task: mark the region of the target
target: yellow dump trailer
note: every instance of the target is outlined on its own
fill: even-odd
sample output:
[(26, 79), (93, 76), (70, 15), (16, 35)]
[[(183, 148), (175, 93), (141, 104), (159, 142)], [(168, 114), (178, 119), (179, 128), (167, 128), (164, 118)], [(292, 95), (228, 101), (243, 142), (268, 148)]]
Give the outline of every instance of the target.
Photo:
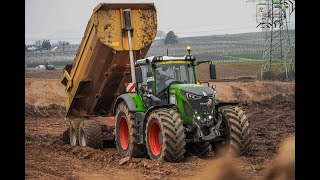
[[(157, 23), (156, 10), (153, 3), (101, 3), (94, 9), (86, 29), (74, 61), (73, 65), (67, 65), (64, 71), (64, 75), (61, 82), (66, 86), (66, 116), (70, 118), (81, 117), (92, 115), (110, 116), (112, 112), (112, 106), (117, 96), (122, 95), (125, 91), (125, 82), (131, 82), (131, 74), (129, 55), (129, 41), (128, 34), (131, 34), (133, 59), (141, 59), (145, 57), (157, 33)], [(130, 27), (127, 26), (126, 21), (129, 16), (130, 20)], [(130, 11), (130, 16), (124, 15), (126, 11)]]

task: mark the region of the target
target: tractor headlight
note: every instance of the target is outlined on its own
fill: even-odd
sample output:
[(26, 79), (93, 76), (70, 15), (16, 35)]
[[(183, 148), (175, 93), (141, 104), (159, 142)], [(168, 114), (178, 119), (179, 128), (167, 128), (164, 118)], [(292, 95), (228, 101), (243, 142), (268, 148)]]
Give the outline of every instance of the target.
[(176, 104), (176, 99), (175, 95), (170, 95), (170, 101), (169, 99), (170, 104)]

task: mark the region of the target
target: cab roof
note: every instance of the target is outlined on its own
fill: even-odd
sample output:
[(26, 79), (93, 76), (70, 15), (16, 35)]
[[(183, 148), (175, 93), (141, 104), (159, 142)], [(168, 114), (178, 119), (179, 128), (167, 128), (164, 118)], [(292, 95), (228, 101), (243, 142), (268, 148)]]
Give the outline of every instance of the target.
[[(185, 58), (186, 56), (177, 57), (169, 56), (161, 56), (163, 59), (160, 61), (165, 61), (180, 60), (185, 60)], [(155, 57), (157, 56), (150, 56), (148, 57), (147, 57), (143, 59), (136, 60), (136, 64), (146, 64), (147, 59), (149, 61), (150, 61), (151, 64), (154, 60), (155, 62)]]

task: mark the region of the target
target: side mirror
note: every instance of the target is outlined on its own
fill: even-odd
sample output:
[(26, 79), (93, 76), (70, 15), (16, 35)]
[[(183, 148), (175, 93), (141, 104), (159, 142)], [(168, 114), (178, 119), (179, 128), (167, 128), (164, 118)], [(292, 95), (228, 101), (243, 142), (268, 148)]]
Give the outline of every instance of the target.
[(212, 79), (216, 79), (216, 68), (215, 64), (210, 64), (210, 68), (209, 66), (210, 70), (210, 78)]
[(135, 67), (135, 73), (136, 79), (136, 83), (142, 83), (143, 82), (142, 73), (141, 67)]

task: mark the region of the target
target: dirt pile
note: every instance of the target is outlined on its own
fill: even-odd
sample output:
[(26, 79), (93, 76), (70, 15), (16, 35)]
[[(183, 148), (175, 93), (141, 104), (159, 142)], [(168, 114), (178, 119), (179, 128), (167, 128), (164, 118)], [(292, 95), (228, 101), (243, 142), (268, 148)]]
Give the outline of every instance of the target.
[(25, 103), (25, 117), (42, 118), (54, 117), (63, 118), (65, 115), (65, 107), (63, 106), (58, 105), (54, 104), (50, 104), (47, 106), (38, 106)]
[(212, 85), (216, 85), (217, 94), (217, 98), (222, 101), (227, 102), (243, 102), (258, 101), (267, 100), (274, 97), (279, 95), (286, 96), (295, 95), (295, 83), (289, 82), (214, 82), (210, 84), (210, 88)]
[(63, 106), (65, 103), (65, 87), (61, 84), (59, 80), (55, 79), (25, 79), (25, 102), (31, 104), (38, 106), (40, 105), (42, 106), (46, 106), (51, 104), (55, 104)]
[[(229, 102), (242, 102), (259, 101), (269, 99), (278, 95), (288, 96), (295, 94), (295, 83), (291, 82), (261, 82), (216, 82), (210, 83), (210, 88), (212, 85), (216, 85), (217, 91), (217, 98), (222, 101)], [(26, 79), (25, 88), (25, 102), (37, 106), (47, 106), (51, 104), (56, 104), (61, 106), (65, 106), (65, 87), (61, 84), (59, 80), (53, 79)]]
[(273, 161), (271, 166), (272, 166), (267, 172), (265, 176), (265, 180), (291, 180), (295, 179), (295, 138), (293, 137), (289, 137), (281, 144), (279, 150), (279, 154)]
[(213, 160), (203, 169), (197, 175), (193, 177), (187, 178), (187, 180), (199, 180), (203, 179), (214, 180), (243, 180), (250, 179), (248, 175), (245, 175), (245, 173), (242, 173), (240, 169), (237, 165), (234, 164), (234, 160), (228, 155), (223, 155)]
[[(225, 155), (213, 160), (203, 170), (199, 172), (199, 175), (187, 179), (194, 180), (206, 179), (211, 180), (240, 180), (251, 179), (252, 176), (241, 171), (241, 166), (248, 166), (248, 164), (244, 161), (236, 164), (234, 159), (227, 155)], [(278, 155), (273, 159), (269, 168), (267, 169), (265, 174), (259, 179), (266, 180), (291, 180), (295, 179), (295, 158), (294, 137), (291, 136), (281, 143)]]
[(286, 74), (285, 72), (279, 72), (277, 73), (273, 71), (268, 71), (263, 74), (263, 75), (262, 77), (260, 72), (257, 78), (257, 79), (261, 80), (280, 81), (291, 81), (295, 80), (295, 71), (292, 70), (290, 71)]

